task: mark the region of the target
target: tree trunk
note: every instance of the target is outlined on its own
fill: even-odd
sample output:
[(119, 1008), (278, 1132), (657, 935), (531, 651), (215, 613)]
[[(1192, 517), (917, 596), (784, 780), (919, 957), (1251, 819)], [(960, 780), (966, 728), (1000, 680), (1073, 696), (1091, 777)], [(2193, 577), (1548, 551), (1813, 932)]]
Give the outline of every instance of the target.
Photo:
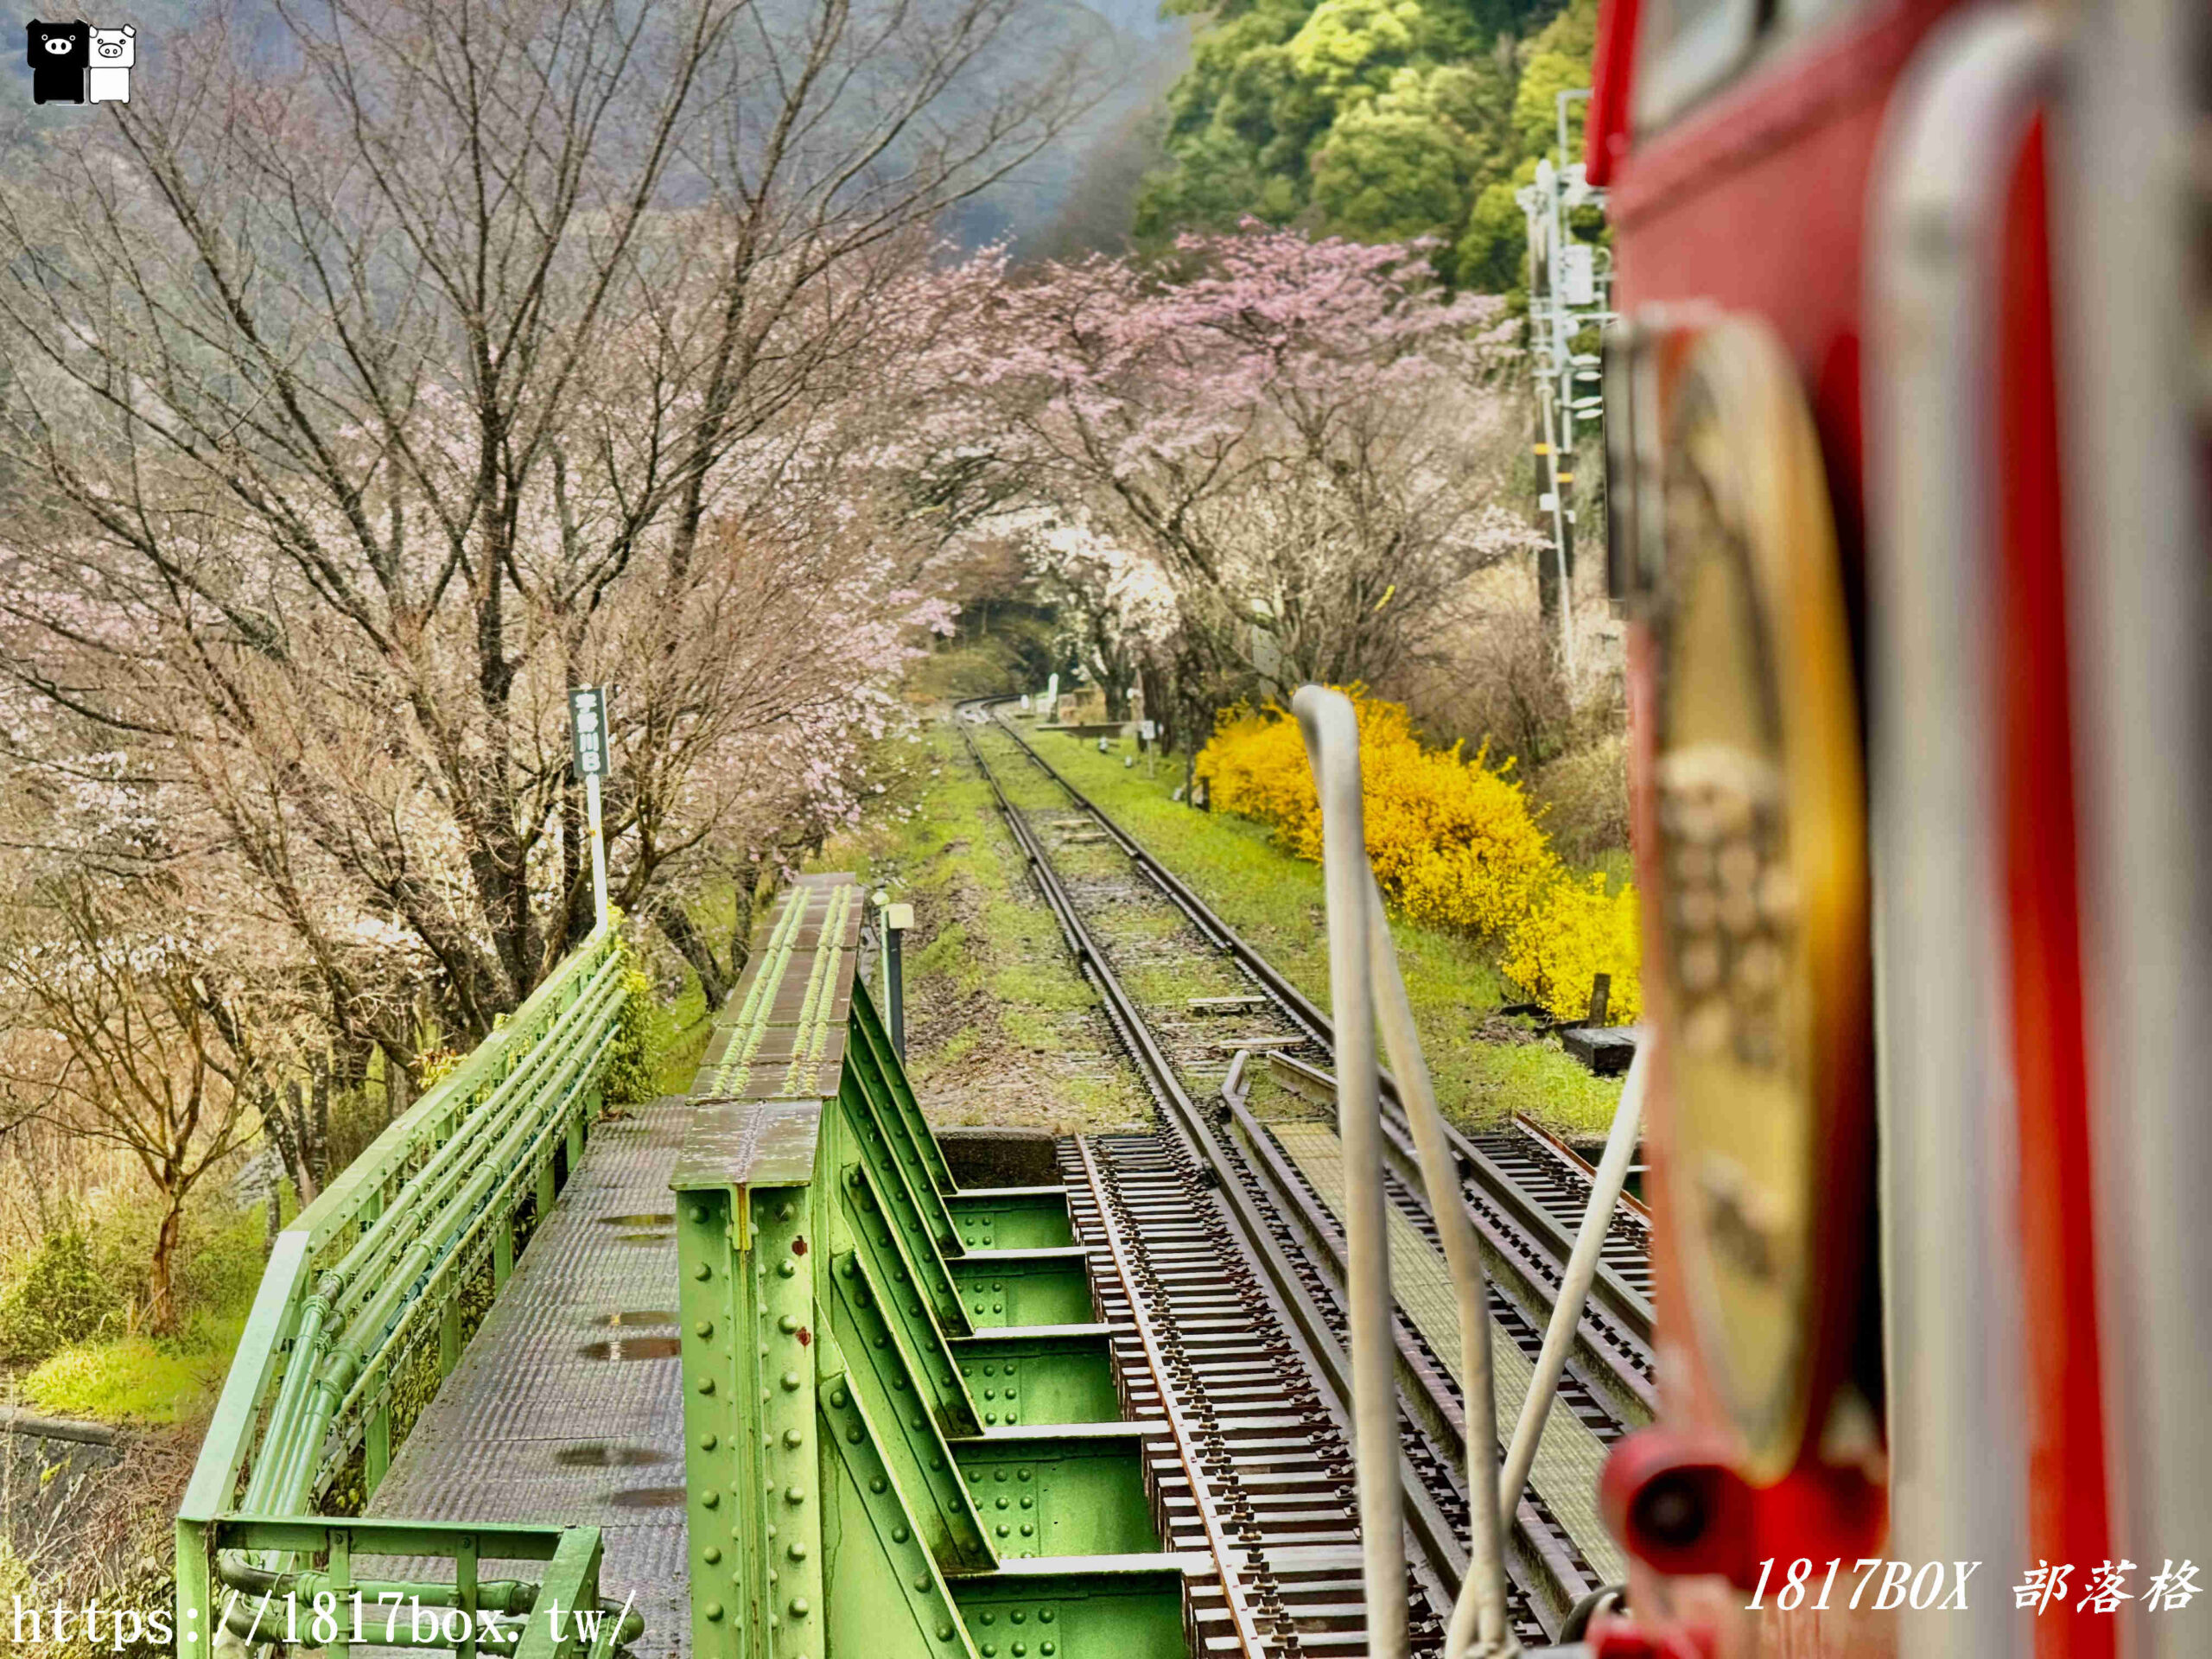
[(412, 1080), (405, 1066), (387, 1049), (385, 1052), (385, 1120), (387, 1124), (406, 1112), (413, 1103)]
[(330, 1167), (331, 1147), (329, 1127), (329, 1110), (332, 1077), (327, 1057), (320, 1057), (311, 1062), (313, 1127), (310, 1159), (317, 1187), (327, 1185), (334, 1173)]
[(149, 1300), (148, 1322), (150, 1334), (159, 1337), (175, 1335), (178, 1326), (173, 1275), (174, 1257), (181, 1237), (182, 1195), (173, 1192), (158, 1229), (148, 1275)]
[(759, 867), (752, 867), (747, 880), (739, 884), (735, 897), (729, 949), (730, 973), (733, 982), (741, 976), (751, 956), (751, 937), (753, 921), (763, 897)]
[(1178, 734), (1175, 702), (1166, 678), (1148, 661), (1141, 666), (1138, 677), (1142, 693), (1144, 715), (1155, 721), (1156, 745), (1162, 752), (1173, 753), (1176, 748)]
[(295, 1079), (286, 1084), (285, 1103), (280, 1105), (272, 1092), (264, 1090), (262, 1103), (263, 1120), (295, 1188), (302, 1211), (318, 1196), (320, 1188), (307, 1142), (309, 1139), (308, 1116), (298, 1083)]
[(709, 1011), (719, 1010), (728, 997), (728, 982), (706, 939), (678, 902), (666, 899), (654, 906), (654, 922), (699, 978)]

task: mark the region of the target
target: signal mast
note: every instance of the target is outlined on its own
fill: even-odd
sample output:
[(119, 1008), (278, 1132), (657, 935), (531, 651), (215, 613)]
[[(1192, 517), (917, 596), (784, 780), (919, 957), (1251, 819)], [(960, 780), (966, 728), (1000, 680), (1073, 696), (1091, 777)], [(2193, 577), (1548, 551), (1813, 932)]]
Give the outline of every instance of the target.
[(1571, 696), (1576, 684), (1573, 587), (1574, 513), (1568, 499), (1573, 479), (1577, 419), (1594, 426), (1603, 416), (1601, 355), (1595, 350), (1576, 351), (1577, 340), (1612, 321), (1611, 251), (1575, 236), (1569, 217), (1578, 207), (1604, 207), (1606, 192), (1587, 181), (1582, 162), (1568, 160), (1567, 105), (1592, 96), (1588, 88), (1561, 91), (1556, 97), (1557, 149), (1537, 162), (1534, 181), (1516, 192), (1527, 224), (1529, 252), (1529, 356), (1536, 401), (1535, 452), (1539, 523), (1550, 532), (1551, 546), (1539, 567), (1539, 591), (1558, 618), (1563, 671)]

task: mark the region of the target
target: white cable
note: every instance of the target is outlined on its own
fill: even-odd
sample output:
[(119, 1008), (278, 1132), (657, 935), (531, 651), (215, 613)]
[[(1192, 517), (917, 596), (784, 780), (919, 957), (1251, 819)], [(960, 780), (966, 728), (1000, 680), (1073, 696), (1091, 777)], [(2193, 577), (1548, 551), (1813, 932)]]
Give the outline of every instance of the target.
[[(1486, 1277), (1478, 1241), (1458, 1186), (1453, 1160), (1382, 906), (1370, 871), (1369, 876), (1370, 957), (1383, 1038), (1415, 1143), (1425, 1189), (1458, 1299), (1468, 1491), (1475, 1494), (1491, 1491), (1497, 1477), (1496, 1402)], [(1494, 1510), (1478, 1502), (1471, 1505), (1468, 1565), (1446, 1637), (1446, 1659), (1461, 1659), (1471, 1649), (1487, 1659), (1507, 1659), (1522, 1650), (1507, 1622), (1503, 1546), (1505, 1521)]]
[(1509, 1522), (1516, 1509), (1599, 1262), (1602, 1247), (1638, 1140), (1649, 1047), (1640, 1042), (1624, 1082), (1582, 1223), (1575, 1240), (1510, 1449), (1500, 1488), (1500, 1514)]

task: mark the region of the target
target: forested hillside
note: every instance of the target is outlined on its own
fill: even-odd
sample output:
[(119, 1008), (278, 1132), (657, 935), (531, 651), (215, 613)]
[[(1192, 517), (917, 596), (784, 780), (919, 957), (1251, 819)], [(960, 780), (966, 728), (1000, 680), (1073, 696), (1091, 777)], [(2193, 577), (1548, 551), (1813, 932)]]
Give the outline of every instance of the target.
[[(1526, 235), (1513, 191), (1533, 176), (1536, 158), (1555, 144), (1555, 94), (1589, 85), (1597, 0), (1230, 0), (1215, 9), (1195, 0), (1167, 0), (1166, 10), (1205, 16), (1191, 64), (1169, 98), (1166, 166), (1147, 181), (1135, 227), (1141, 241), (1156, 243), (1190, 228), (1228, 229), (1247, 215), (1370, 242), (1436, 238), (1438, 269), (1455, 285), (1500, 293), (1522, 284)], [(1570, 105), (1570, 144), (1580, 147), (1581, 105)]]

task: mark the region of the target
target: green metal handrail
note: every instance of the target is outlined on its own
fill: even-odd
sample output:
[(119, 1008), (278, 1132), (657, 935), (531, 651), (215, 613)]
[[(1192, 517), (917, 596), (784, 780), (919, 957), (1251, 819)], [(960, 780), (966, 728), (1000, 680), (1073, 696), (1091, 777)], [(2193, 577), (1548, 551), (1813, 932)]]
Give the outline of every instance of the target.
[(328, 1520), (323, 1533), (342, 1550), (346, 1518), (315, 1516), (315, 1502), (358, 1448), (362, 1452), (365, 1501), (390, 1464), (392, 1388), (400, 1369), (437, 1342), (442, 1373), (459, 1359), (461, 1293), (489, 1256), (497, 1285), (512, 1270), (514, 1222), (524, 1200), (535, 1197), (541, 1216), (553, 1200), (556, 1153), (575, 1169), (623, 1012), (625, 966), (616, 931), (597, 929), (500, 1027), (397, 1121), (278, 1236), (178, 1517), (178, 1635), (181, 1644), (216, 1628), (216, 1578), (255, 1583), (288, 1563), (279, 1557), (251, 1562), (231, 1548), (241, 1516)]

